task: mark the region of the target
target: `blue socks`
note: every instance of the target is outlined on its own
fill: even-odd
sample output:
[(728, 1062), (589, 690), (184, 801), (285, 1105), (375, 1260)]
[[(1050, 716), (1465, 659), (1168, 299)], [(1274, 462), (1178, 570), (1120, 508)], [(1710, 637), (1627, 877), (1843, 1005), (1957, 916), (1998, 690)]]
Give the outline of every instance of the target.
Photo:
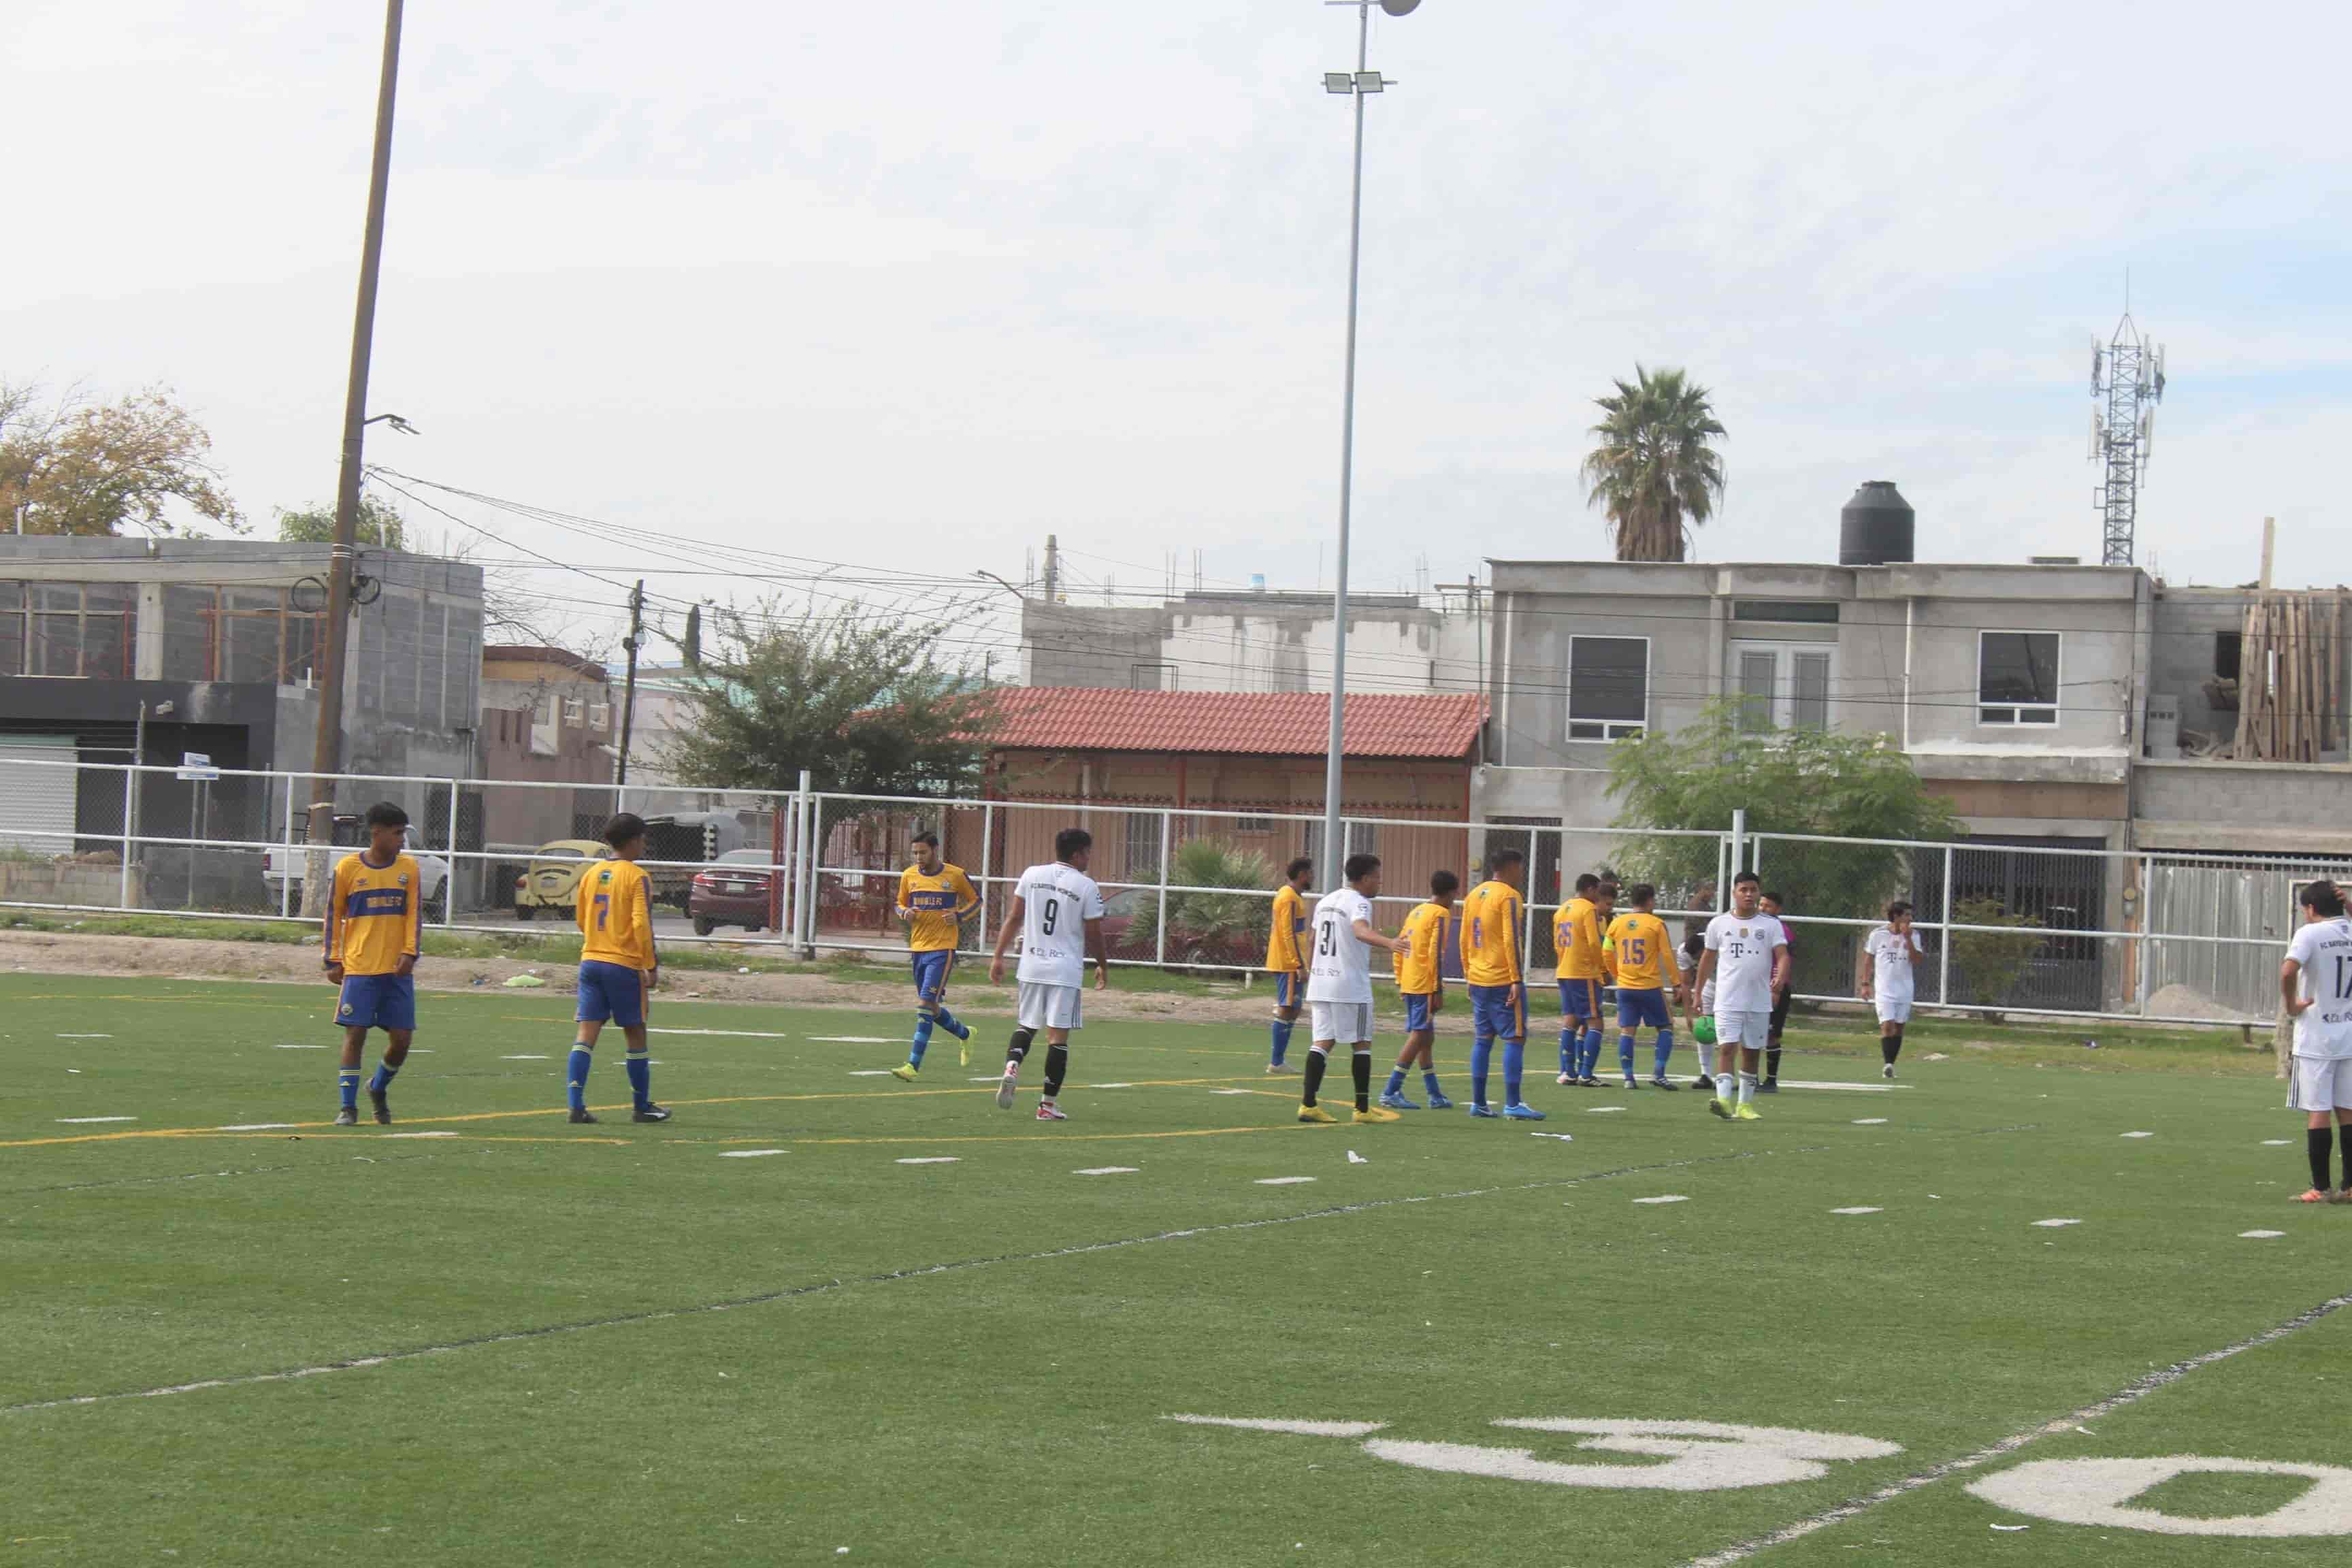
[(1635, 1037), (1631, 1031), (1621, 1033), (1619, 1044), (1620, 1064), (1623, 1077), (1630, 1082), (1634, 1079), (1634, 1062)]
[(930, 1015), (919, 1010), (913, 1033), (908, 1061), (909, 1066), (919, 1068), (932, 1033), (934, 1020)]
[(340, 1104), (343, 1110), (355, 1110), (357, 1094), (361, 1078), (359, 1068), (342, 1069), (339, 1072)]
[(1277, 1018), (1271, 1023), (1271, 1064), (1277, 1067), (1283, 1065), (1293, 1029), (1293, 1022)]
[(570, 1110), (585, 1110), (584, 1093), (593, 1057), (592, 1048), (587, 1046), (575, 1043), (567, 1058), (567, 1092)]
[(625, 1056), (625, 1068), (635, 1109), (642, 1110), (651, 1104), (650, 1087), (650, 1062), (648, 1050), (632, 1048)]
[(1438, 1077), (1433, 1069), (1423, 1071), (1423, 1081), (1425, 1091), (1433, 1097), (1442, 1095)]
[(1661, 1030), (1655, 1043), (1654, 1078), (1662, 1079), (1666, 1077), (1669, 1059), (1674, 1047), (1674, 1037), (1672, 1032)]
[(971, 1037), (971, 1029), (959, 1020), (943, 1005), (938, 1006), (934, 1015), (934, 1019), (938, 1026), (944, 1029), (961, 1041), (968, 1041)]
[(366, 1086), (372, 1093), (383, 1093), (399, 1068), (386, 1061), (380, 1061), (379, 1067)]
[(1504, 1042), (1504, 1068), (1507, 1106), (1521, 1104), (1521, 1085), (1523, 1073), (1525, 1043), (1523, 1039), (1508, 1039)]
[(1566, 1075), (1576, 1076), (1578, 1071), (1578, 1060), (1580, 1048), (1579, 1033), (1571, 1026), (1562, 1026), (1559, 1037), (1559, 1072)]
[(1486, 1089), (1494, 1041), (1490, 1035), (1474, 1037), (1470, 1068), (1474, 1105), (1484, 1106), (1486, 1102)]
[(1587, 1028), (1583, 1037), (1580, 1077), (1590, 1079), (1594, 1075), (1602, 1044), (1602, 1031), (1597, 1025)]
[(1393, 1069), (1383, 1091), (1385, 1096), (1401, 1095), (1406, 1076), (1407, 1069), (1401, 1066)]

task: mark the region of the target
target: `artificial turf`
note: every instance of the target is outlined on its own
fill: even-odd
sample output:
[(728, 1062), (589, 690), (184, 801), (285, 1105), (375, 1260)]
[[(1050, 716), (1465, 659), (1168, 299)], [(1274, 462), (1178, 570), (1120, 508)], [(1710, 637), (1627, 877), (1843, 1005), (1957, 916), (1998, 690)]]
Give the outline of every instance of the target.
[[(1788, 1089), (1752, 1125), (1717, 1122), (1695, 1094), (1563, 1089), (1531, 1073), (1538, 1128), (1421, 1110), (1396, 1126), (1296, 1127), (1295, 1080), (1267, 1080), (1257, 1027), (1099, 1021), (1078, 1037), (1064, 1126), (992, 1107), (1005, 1023), (982, 1016), (968, 1069), (941, 1036), (917, 1086), (884, 1079), (907, 1013), (662, 1002), (655, 1044), (668, 1125), (568, 1127), (561, 1112), (567, 998), (509, 993), (428, 994), (392, 1128), (332, 1129), (334, 1057), (326, 989), (16, 975), (0, 981), (0, 1568), (17, 1563), (1684, 1563), (1738, 1547), (2104, 1400), (2165, 1366), (2245, 1341), (2352, 1290), (2352, 1208), (2300, 1209), (2302, 1133), (2263, 1065), (2218, 1046), (1959, 1049), (1965, 1025), (1921, 1026), (1894, 1089), (1852, 1026), (1799, 1032), (1789, 1076), (1855, 1088)], [(2196, 1370), (2146, 1397), (1754, 1553), (1759, 1563), (2340, 1563), (2340, 1535), (2249, 1540), (2055, 1522), (1985, 1502), (1967, 1484), (2032, 1459), (2186, 1454), (2326, 1465), (2340, 1458), (2347, 1311)], [(1381, 1441), (1528, 1452), (1523, 1469), (1666, 1463), (1496, 1421), (1551, 1417), (1745, 1424), (1866, 1437), (1901, 1449), (1776, 1484), (1688, 1491), (1439, 1470), (1380, 1457), (1363, 1439), (1176, 1423), (1170, 1415), (1385, 1424)], [(2196, 1474), (2136, 1500), (2183, 1518), (2264, 1513), (2309, 1484), (2291, 1478)], [(601, 1050), (594, 1104), (625, 1105), (617, 1039)], [(1461, 1039), (1443, 1037), (1446, 1089), (1466, 1100)]]

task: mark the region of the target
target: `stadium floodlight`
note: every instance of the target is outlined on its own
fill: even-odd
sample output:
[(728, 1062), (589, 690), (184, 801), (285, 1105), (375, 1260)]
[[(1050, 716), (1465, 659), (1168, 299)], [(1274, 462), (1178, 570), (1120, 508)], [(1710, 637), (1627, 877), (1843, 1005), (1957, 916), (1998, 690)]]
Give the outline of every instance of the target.
[(1359, 55), (1354, 71), (1326, 73), (1325, 83), (1328, 92), (1346, 91), (1353, 100), (1354, 124), (1343, 404), (1342, 461), (1337, 534), (1335, 606), (1322, 841), (1315, 855), (1324, 888), (1342, 888), (1347, 850), (1342, 824), (1346, 643), (1349, 620), (1349, 560), (1351, 506), (1361, 216), (1365, 97), (1384, 89), (1385, 79), (1368, 65), (1370, 11), (1376, 3), (1388, 16), (1402, 16), (1415, 9), (1420, 0), (1342, 0), (1359, 10)]

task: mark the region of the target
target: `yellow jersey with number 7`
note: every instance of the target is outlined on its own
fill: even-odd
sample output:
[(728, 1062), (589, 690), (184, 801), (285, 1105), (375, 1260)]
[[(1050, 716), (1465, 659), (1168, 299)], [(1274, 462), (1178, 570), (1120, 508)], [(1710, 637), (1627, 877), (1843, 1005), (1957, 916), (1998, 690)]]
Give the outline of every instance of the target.
[(583, 962), (600, 962), (646, 971), (657, 966), (653, 935), (649, 878), (635, 861), (617, 860), (597, 861), (580, 881), (576, 910), (577, 923), (583, 935)]

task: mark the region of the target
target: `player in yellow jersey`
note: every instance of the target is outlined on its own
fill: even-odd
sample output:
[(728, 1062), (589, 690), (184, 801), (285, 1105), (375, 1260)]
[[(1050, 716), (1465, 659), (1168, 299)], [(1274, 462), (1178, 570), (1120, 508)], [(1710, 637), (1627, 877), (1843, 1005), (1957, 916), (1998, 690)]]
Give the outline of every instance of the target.
[(1276, 984), (1271, 1031), (1271, 1055), (1266, 1072), (1274, 1074), (1296, 1072), (1285, 1060), (1293, 1028), (1305, 998), (1307, 975), (1306, 936), (1310, 912), (1304, 896), (1312, 883), (1313, 861), (1307, 857), (1295, 858), (1286, 868), (1286, 884), (1276, 892), (1272, 904), (1266, 966)]
[(638, 864), (646, 848), (646, 823), (635, 814), (621, 813), (610, 819), (603, 836), (614, 858), (594, 862), (580, 881), (575, 916), (583, 939), (578, 980), (575, 1043), (568, 1058), (567, 1084), (571, 1123), (593, 1124), (597, 1120), (585, 1106), (585, 1091), (593, 1047), (605, 1021), (618, 1024), (628, 1044), (625, 1064), (633, 1098), (633, 1122), (659, 1122), (670, 1120), (672, 1112), (652, 1101), (646, 1015), (659, 975), (654, 938), (649, 878)]
[(1667, 925), (1654, 914), (1655, 887), (1643, 882), (1628, 889), (1629, 911), (1614, 916), (1606, 931), (1617, 992), (1621, 1067), (1627, 1089), (1639, 1088), (1634, 1070), (1635, 1030), (1645, 1026), (1657, 1029), (1652, 1086), (1667, 1090), (1679, 1089), (1665, 1075), (1674, 1040), (1667, 997), (1669, 984), (1679, 1000), (1684, 979)]
[(1563, 1022), (1559, 1036), (1559, 1084), (1598, 1087), (1593, 1073), (1601, 1040), (1601, 994), (1606, 975), (1601, 934), (1612, 914), (1617, 888), (1591, 873), (1584, 873), (1575, 882), (1575, 895), (1555, 914), (1554, 930), (1557, 973)]
[(1453, 1102), (1443, 1094), (1433, 1066), (1434, 1021), (1444, 1004), (1443, 967), (1444, 942), (1460, 880), (1452, 871), (1441, 869), (1432, 873), (1429, 898), (1407, 915), (1393, 960), (1397, 983), (1405, 1005), (1407, 1039), (1378, 1104), (1397, 1111), (1422, 1108), (1402, 1094), (1407, 1073), (1418, 1060), (1430, 1109), (1450, 1109)]
[(1471, 890), (1463, 902), (1460, 949), (1473, 1014), (1474, 1037), (1471, 1068), (1473, 1103), (1467, 1110), (1473, 1117), (1494, 1118), (1498, 1114), (1486, 1101), (1486, 1086), (1493, 1046), (1498, 1036), (1504, 1042), (1505, 1104), (1500, 1115), (1516, 1120), (1543, 1120), (1543, 1114), (1524, 1104), (1520, 1093), (1524, 1058), (1526, 1005), (1521, 944), (1526, 857), (1517, 847), (1499, 847), (1487, 856), (1487, 879)]
[(387, 803), (372, 806), (365, 819), (371, 841), (365, 850), (343, 858), (337, 865), (323, 924), (325, 977), (340, 987), (337, 1021), (344, 1029), (336, 1126), (356, 1125), (356, 1098), (367, 1034), (372, 1027), (383, 1029), (388, 1042), (379, 1068), (367, 1085), (375, 1122), (389, 1125), (388, 1084), (404, 1062), (416, 1026), (413, 971), (419, 954), (423, 882), (417, 863), (403, 851), (408, 818), (400, 806)]
[(962, 869), (943, 860), (937, 834), (928, 830), (917, 833), (910, 843), (918, 860), (900, 874), (896, 911), (908, 923), (910, 962), (918, 994), (917, 1017), (908, 1061), (891, 1071), (894, 1077), (912, 1082), (919, 1071), (935, 1024), (960, 1040), (959, 1065), (969, 1065), (970, 1029), (948, 1011), (943, 998), (961, 940), (961, 922), (980, 909), (979, 896)]

